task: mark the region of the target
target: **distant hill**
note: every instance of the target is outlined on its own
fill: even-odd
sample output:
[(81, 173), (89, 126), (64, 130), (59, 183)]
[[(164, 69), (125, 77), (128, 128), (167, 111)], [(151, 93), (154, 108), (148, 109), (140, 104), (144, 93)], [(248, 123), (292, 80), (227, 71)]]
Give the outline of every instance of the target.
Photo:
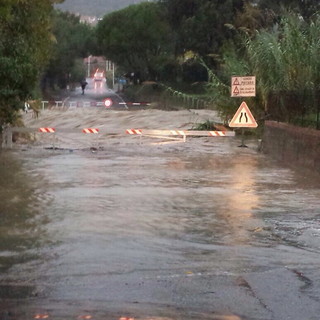
[(68, 11), (72, 13), (89, 16), (103, 17), (104, 15), (113, 11), (119, 10), (124, 8), (130, 5), (139, 3), (148, 0), (65, 0), (65, 2), (61, 4), (56, 4), (54, 7), (63, 11)]

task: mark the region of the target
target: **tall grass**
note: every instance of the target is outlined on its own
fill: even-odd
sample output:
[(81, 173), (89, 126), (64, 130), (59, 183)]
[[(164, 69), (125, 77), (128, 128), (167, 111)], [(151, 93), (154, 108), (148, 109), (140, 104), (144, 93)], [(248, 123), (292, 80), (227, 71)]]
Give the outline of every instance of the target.
[(297, 117), (316, 112), (319, 104), (320, 66), (320, 16), (308, 23), (302, 19), (299, 15), (285, 14), (279, 23), (270, 31), (265, 30), (257, 31), (254, 36), (241, 37), (241, 44), (225, 51), (223, 58), (222, 72), (219, 77), (208, 69), (210, 80), (207, 87), (207, 94), (215, 101), (218, 108), (226, 117), (230, 117), (231, 111), (234, 111), (239, 102), (238, 98), (230, 98), (230, 79), (232, 75), (256, 75), (256, 98), (247, 99), (258, 113), (268, 113), (274, 120), (289, 121)]

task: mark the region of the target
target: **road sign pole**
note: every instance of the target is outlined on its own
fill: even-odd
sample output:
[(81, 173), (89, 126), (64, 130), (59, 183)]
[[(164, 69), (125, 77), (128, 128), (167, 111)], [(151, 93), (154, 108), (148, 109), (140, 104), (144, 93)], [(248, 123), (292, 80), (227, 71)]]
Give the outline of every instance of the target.
[(114, 80), (115, 76), (115, 65), (116, 64), (112, 63), (112, 82), (113, 89), (114, 91), (115, 78)]
[(244, 140), (244, 128), (241, 128), (241, 136), (242, 134), (241, 141), (241, 145), (237, 146), (239, 147), (243, 147), (246, 148), (249, 146), (245, 145)]

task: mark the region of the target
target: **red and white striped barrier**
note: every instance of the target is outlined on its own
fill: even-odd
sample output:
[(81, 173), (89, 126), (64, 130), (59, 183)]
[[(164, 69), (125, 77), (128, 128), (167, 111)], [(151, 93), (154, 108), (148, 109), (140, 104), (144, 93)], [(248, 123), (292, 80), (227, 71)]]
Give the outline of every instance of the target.
[(138, 129), (127, 129), (126, 132), (127, 134), (134, 135), (142, 135), (142, 130)]
[(181, 130), (170, 130), (170, 135), (178, 135), (185, 136), (186, 135), (185, 131)]
[(89, 133), (97, 134), (99, 133), (99, 129), (95, 128), (84, 128), (82, 131), (82, 132), (87, 134), (87, 133), (91, 134)]
[(127, 128), (126, 133), (130, 134), (145, 135), (149, 135), (170, 136), (207, 136), (220, 137), (224, 137), (229, 136), (227, 137), (235, 136), (235, 132), (233, 131), (207, 131), (185, 130), (162, 130), (140, 129), (128, 129)]
[(210, 136), (226, 136), (226, 132), (224, 131), (209, 131), (208, 134)]
[(47, 127), (41, 127), (43, 128), (39, 128), (39, 132), (49, 133), (53, 133), (55, 132), (55, 128)]
[(151, 105), (150, 103), (146, 102), (120, 102), (117, 104), (122, 105), (130, 105), (134, 106), (145, 105), (143, 106), (147, 105), (147, 106)]
[(78, 316), (78, 319), (89, 319), (87, 320), (92, 319), (92, 316), (88, 314), (89, 315), (82, 315)]
[[(126, 134), (151, 137), (164, 139), (175, 140), (181, 140), (181, 137), (185, 142), (187, 136), (210, 137), (235, 137), (235, 131), (224, 130), (218, 131), (175, 130), (141, 129), (128, 129), (125, 131)], [(56, 133), (56, 131), (60, 134), (72, 134), (81, 132), (89, 134), (96, 134), (100, 133), (100, 129), (94, 128), (74, 129), (76, 128), (59, 128), (57, 131), (56, 128), (48, 127), (35, 128), (15, 127), (5, 128), (3, 135), (2, 147), (12, 149), (12, 132), (30, 133), (34, 132), (49, 133)], [(109, 136), (122, 135), (124, 132), (122, 131), (108, 132), (103, 133), (104, 136), (111, 135)], [(56, 136), (55, 134), (52, 135), (53, 141)]]
[(34, 317), (34, 319), (48, 319), (49, 317), (49, 315), (47, 314), (36, 314)]

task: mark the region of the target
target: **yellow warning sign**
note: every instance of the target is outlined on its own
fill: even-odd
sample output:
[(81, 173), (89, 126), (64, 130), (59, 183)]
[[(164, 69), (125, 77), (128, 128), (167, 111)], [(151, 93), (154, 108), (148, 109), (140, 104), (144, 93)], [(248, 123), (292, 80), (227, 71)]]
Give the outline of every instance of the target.
[(242, 102), (240, 106), (235, 114), (229, 124), (230, 127), (241, 127), (256, 128), (258, 125), (249, 108), (245, 102)]

